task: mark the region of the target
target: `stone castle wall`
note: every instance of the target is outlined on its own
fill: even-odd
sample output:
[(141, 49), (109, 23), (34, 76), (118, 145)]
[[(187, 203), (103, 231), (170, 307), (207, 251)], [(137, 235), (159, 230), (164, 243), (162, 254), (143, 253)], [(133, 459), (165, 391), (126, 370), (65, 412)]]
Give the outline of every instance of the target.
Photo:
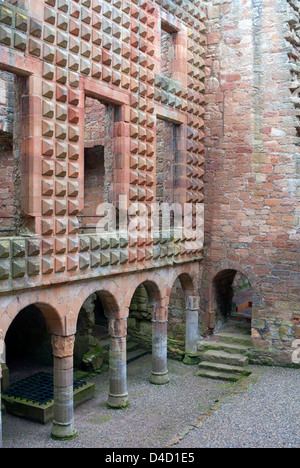
[[(17, 238), (10, 237), (0, 245), (0, 285), (3, 292), (43, 286), (66, 280), (73, 281), (142, 270), (202, 260), (202, 241), (189, 248), (188, 242), (194, 241), (194, 233), (183, 236), (181, 232), (163, 242), (158, 238), (146, 240), (147, 230), (140, 229), (136, 243), (115, 233), (112, 239), (92, 237), (88, 231), (81, 233), (81, 218), (86, 208), (89, 215), (95, 208), (94, 200), (84, 200), (87, 187), (84, 171), (85, 144), (89, 149), (102, 141), (102, 124), (97, 128), (103, 109), (94, 118), (89, 99), (105, 104), (112, 116), (105, 127), (104, 156), (107, 167), (104, 179), (104, 199), (118, 207), (119, 195), (125, 196), (130, 204), (150, 205), (156, 198), (156, 120), (163, 119), (180, 126), (180, 131), (176, 137), (176, 159), (173, 154), (174, 178), (171, 182), (172, 198), (180, 203), (203, 203), (203, 115), (205, 16), (200, 2), (139, 2), (117, 1), (113, 5), (108, 1), (88, 0), (63, 2), (52, 0), (26, 2), (13, 0), (0, 5), (0, 28), (1, 68), (20, 76), (21, 88), (19, 103), (23, 126), (16, 132), (22, 144), (18, 150), (15, 176), (18, 180), (17, 211), (23, 218), (18, 223), (19, 228), (24, 220), (25, 230), (16, 229)], [(162, 24), (173, 31), (169, 54), (169, 77), (161, 75), (160, 58)], [(94, 185), (103, 182), (103, 176)]]
[[(297, 110), (295, 106), (295, 91), (298, 85), (295, 64), (299, 49), (292, 44), (298, 41), (295, 32), (299, 23), (299, 9), (295, 2), (258, 0), (254, 2), (234, 0), (226, 2), (213, 1), (207, 9), (206, 103), (205, 128), (206, 162), (205, 169), (206, 237), (206, 257), (202, 287), (206, 291), (203, 308), (213, 308), (211, 286), (214, 276), (221, 271), (233, 269), (242, 273), (247, 277), (253, 290), (252, 335), (254, 348), (253, 357), (259, 361), (281, 363), (291, 363), (292, 343), (299, 335), (298, 321), (300, 312), (299, 235), (299, 147)], [(292, 74), (295, 81), (291, 86)]]
[[(252, 336), (254, 345), (253, 358), (264, 362), (291, 363), (292, 342), (299, 337), (299, 190), (298, 43), (299, 7), (293, 0), (239, 0), (203, 2), (126, 2), (72, 1), (65, 3), (46, 0), (33, 9), (34, 3), (10, 1), (6, 9), (1, 5), (1, 47), (4, 68), (31, 77), (23, 78), (18, 106), (22, 111), (22, 147), (15, 141), (16, 154), (5, 148), (0, 164), (0, 198), (4, 214), (6, 209), (5, 200), (15, 198), (6, 211), (17, 213), (17, 234), (22, 226), (21, 211), (30, 227), (31, 237), (8, 238), (0, 244), (0, 286), (3, 293), (70, 282), (111, 277), (157, 269), (197, 264), (202, 277), (198, 287), (202, 304), (200, 319), (205, 336), (215, 310), (213, 280), (217, 274), (235, 271), (242, 273), (248, 280), (253, 292)], [(101, 186), (99, 200), (114, 201), (124, 192), (130, 201), (146, 204), (159, 200), (199, 203), (205, 201), (205, 262), (201, 244), (189, 251), (186, 236), (147, 241), (140, 235), (137, 241), (117, 235), (110, 239), (80, 231), (80, 216), (93, 214), (96, 208), (95, 194), (97, 186)], [(96, 179), (84, 169), (85, 149), (92, 150), (104, 146), (104, 163)], [(169, 322), (171, 333), (182, 337), (180, 307), (182, 293), (178, 287)], [(7, 74), (1, 76), (1, 88), (5, 89), (5, 103), (9, 100)], [(205, 149), (205, 188), (203, 193), (204, 145)], [(11, 123), (11, 111), (3, 121)], [(4, 106), (0, 104), (0, 116), (4, 115)], [(206, 106), (204, 115), (204, 87)]]

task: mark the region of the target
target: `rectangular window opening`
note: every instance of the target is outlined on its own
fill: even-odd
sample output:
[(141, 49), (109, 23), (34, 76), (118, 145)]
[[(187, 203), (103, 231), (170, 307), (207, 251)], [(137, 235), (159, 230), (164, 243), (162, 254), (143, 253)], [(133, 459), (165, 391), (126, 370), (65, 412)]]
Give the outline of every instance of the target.
[(161, 24), (161, 39), (160, 62), (160, 73), (168, 78), (172, 78), (171, 66), (171, 62), (174, 58), (173, 47), (174, 47), (173, 42), (174, 36), (178, 31), (171, 26), (167, 23), (162, 21)]
[(22, 155), (21, 150), (23, 121), (22, 116), (22, 94), (25, 82), (24, 78), (6, 71), (0, 71), (0, 237), (16, 236), (20, 235), (33, 234), (30, 228), (34, 225), (29, 218), (25, 219), (22, 214), (21, 206), (22, 198)]
[(85, 102), (85, 132), (84, 136), (85, 140), (84, 161), (84, 207), (78, 216), (81, 233), (91, 233), (96, 232), (97, 225), (102, 220), (105, 213), (101, 207), (105, 203), (112, 203), (113, 197), (114, 157), (114, 127), (115, 113), (118, 119), (118, 112), (115, 112), (115, 106), (90, 97), (86, 97)]
[(14, 186), (13, 177), (14, 167), (13, 144), (13, 123), (14, 117), (13, 113), (14, 109), (14, 75), (10, 73), (1, 71), (0, 74), (0, 236), (3, 237), (15, 234), (14, 233)]
[[(174, 185), (175, 175), (174, 171), (175, 165), (175, 157), (177, 149), (178, 135), (180, 125), (158, 118), (157, 117), (156, 132), (156, 201), (160, 206), (164, 203), (167, 203), (170, 207), (174, 202)], [(171, 210), (170, 216), (171, 228), (174, 227), (174, 214)], [(160, 210), (160, 228), (162, 221), (162, 213)]]

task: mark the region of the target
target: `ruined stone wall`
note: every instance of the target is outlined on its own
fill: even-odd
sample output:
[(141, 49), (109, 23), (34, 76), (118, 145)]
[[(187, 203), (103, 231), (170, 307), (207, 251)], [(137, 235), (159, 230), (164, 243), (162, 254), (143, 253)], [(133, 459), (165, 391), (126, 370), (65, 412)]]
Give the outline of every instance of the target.
[(161, 57), (160, 70), (161, 74), (167, 77), (171, 78), (170, 67), (170, 55), (171, 41), (171, 37), (170, 33), (167, 32), (162, 30), (161, 33)]
[(97, 217), (97, 209), (99, 204), (112, 201), (112, 195), (111, 190), (114, 173), (113, 142), (113, 131), (114, 107), (106, 105), (96, 99), (86, 97), (85, 102), (84, 147), (85, 145), (84, 164), (84, 207), (79, 216), (81, 230), (83, 233), (94, 231), (98, 222), (100, 221), (101, 216)]
[(101, 307), (97, 294), (92, 294), (82, 305), (78, 319), (76, 337), (74, 347), (74, 364), (76, 369), (86, 371), (98, 371), (106, 365), (109, 359), (109, 345), (107, 324), (99, 328), (97, 321), (97, 313)]
[(92, 227), (96, 225), (98, 219), (93, 217), (97, 214), (97, 208), (99, 204), (104, 202), (105, 169), (104, 162), (104, 146), (97, 146), (94, 148), (87, 148), (85, 151), (84, 165), (85, 167), (84, 188), (85, 195), (84, 200), (84, 208), (81, 213), (81, 219), (82, 227)]
[(99, 100), (87, 97), (85, 99), (85, 111), (84, 134), (84, 144), (85, 148), (91, 148), (104, 145), (105, 129), (105, 122), (106, 108), (104, 104)]
[(9, 73), (0, 71), (0, 236), (2, 237), (10, 234), (9, 230), (13, 228), (13, 220), (7, 218), (14, 216), (13, 215), (14, 210), (13, 203), (13, 195), (14, 191), (13, 176), (14, 163), (13, 152), (13, 122), (14, 82), (13, 75)]
[(30, 219), (25, 219), (22, 214), (21, 206), (22, 196), (21, 186), (22, 174), (22, 158), (21, 154), (22, 140), (22, 135), (24, 130), (23, 109), (21, 102), (21, 95), (24, 90), (25, 84), (24, 78), (7, 72), (0, 72), (0, 237), (24, 234), (29, 234), (32, 228)]
[(174, 165), (174, 124), (160, 119), (158, 119), (156, 126), (156, 201), (160, 203), (172, 202), (172, 189)]
[(236, 292), (246, 289), (251, 287), (251, 286), (247, 277), (241, 273), (239, 272), (236, 273), (233, 283), (233, 287)]
[(14, 106), (13, 108), (14, 100), (14, 75), (8, 72), (0, 71), (0, 142), (2, 138), (1, 136), (3, 131), (9, 134), (13, 134), (13, 124)]
[(144, 349), (151, 351), (152, 347), (152, 308), (149, 303), (147, 291), (143, 285), (140, 285), (137, 289), (132, 299), (129, 311), (128, 328), (128, 335), (133, 339), (139, 343)]
[(206, 152), (205, 194), (206, 206), (206, 260), (202, 286), (203, 308), (208, 312), (211, 305), (211, 286), (214, 276), (222, 270), (233, 269), (242, 272), (248, 279), (253, 290), (252, 335), (254, 349), (252, 357), (260, 361), (291, 364), (292, 344), (297, 335), (296, 322), (300, 312), (299, 241), (299, 156), (297, 132), (298, 122), (289, 84), (291, 79), (291, 60), (292, 52), (290, 40), (285, 40), (291, 36), (291, 23), (295, 25), (295, 16), (286, 0), (275, 1), (259, 0), (236, 0), (221, 2), (216, 0), (207, 4), (207, 38), (205, 140)]
[(14, 213), (13, 199), (14, 195), (13, 172), (14, 165), (12, 135), (6, 133), (6, 140), (3, 135), (0, 142), (0, 237), (10, 235), (10, 230), (13, 229), (13, 220), (8, 218), (13, 217)]

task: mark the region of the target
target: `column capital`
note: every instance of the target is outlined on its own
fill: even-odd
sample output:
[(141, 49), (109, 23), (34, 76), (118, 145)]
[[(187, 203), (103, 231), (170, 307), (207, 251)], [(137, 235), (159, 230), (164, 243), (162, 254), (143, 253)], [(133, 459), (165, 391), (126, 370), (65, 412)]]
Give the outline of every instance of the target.
[(151, 320), (153, 321), (151, 322), (156, 323), (167, 324), (168, 322), (168, 318), (166, 317), (157, 317)]
[(109, 335), (113, 338), (123, 338), (127, 336), (127, 318), (120, 319), (116, 319), (110, 318), (109, 321)]
[(66, 336), (52, 335), (51, 340), (53, 350), (53, 354), (55, 357), (60, 358), (73, 357), (73, 352), (75, 339), (75, 335)]
[(199, 296), (186, 296), (186, 300), (185, 298), (186, 304), (186, 309), (193, 310), (199, 310), (200, 303)]
[(167, 322), (168, 320), (168, 306), (159, 306), (155, 311), (153, 319), (154, 322)]

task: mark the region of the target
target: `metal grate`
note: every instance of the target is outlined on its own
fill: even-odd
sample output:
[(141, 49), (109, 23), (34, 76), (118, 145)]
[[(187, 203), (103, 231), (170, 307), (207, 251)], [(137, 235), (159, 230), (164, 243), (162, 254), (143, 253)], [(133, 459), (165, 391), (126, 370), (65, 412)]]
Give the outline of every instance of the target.
[[(54, 390), (53, 375), (44, 372), (40, 372), (11, 385), (8, 389), (1, 393), (6, 396), (24, 400), (28, 402), (38, 403), (40, 405), (49, 403), (53, 400), (54, 396)], [(86, 382), (81, 380), (74, 380), (73, 389), (76, 390), (82, 386), (86, 385)]]

